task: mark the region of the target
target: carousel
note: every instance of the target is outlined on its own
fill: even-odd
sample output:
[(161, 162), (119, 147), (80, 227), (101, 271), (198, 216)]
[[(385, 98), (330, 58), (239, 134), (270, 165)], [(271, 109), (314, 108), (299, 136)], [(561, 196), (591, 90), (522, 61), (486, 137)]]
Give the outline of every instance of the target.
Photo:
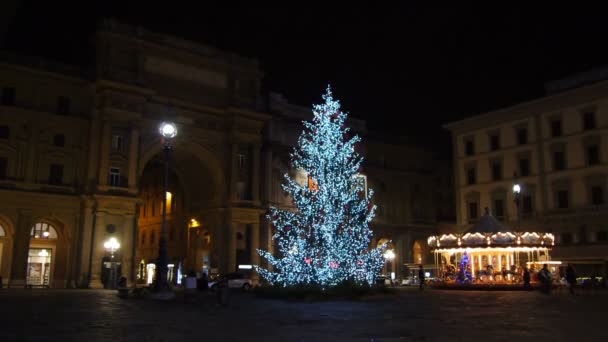
[(486, 210), (486, 213), (473, 228), (464, 233), (456, 234), (448, 234), (428, 237), (428, 244), (433, 253), (439, 277), (443, 284), (449, 284), (510, 285), (523, 283), (523, 273), (524, 267), (528, 267), (531, 275), (535, 275), (545, 263), (549, 266), (552, 272), (556, 272), (560, 261), (551, 261), (550, 252), (554, 242), (554, 234), (539, 232), (520, 232), (507, 229)]

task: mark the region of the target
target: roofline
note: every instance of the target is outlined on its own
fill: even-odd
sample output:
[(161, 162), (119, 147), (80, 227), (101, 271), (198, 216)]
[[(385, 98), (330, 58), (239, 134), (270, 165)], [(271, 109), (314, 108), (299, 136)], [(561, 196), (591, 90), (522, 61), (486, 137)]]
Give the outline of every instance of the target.
[[(571, 89), (565, 91), (550, 95), (528, 101), (523, 102), (507, 107), (473, 116), (457, 121), (447, 123), (441, 126), (444, 128), (453, 132), (469, 124), (479, 122), (479, 120), (496, 118), (494, 117), (496, 116), (512, 112), (521, 111), (525, 110), (529, 107), (551, 101), (557, 98), (573, 94), (580, 91), (608, 86), (608, 80), (607, 80), (580, 87)], [(531, 114), (528, 112), (521, 116), (527, 116)]]

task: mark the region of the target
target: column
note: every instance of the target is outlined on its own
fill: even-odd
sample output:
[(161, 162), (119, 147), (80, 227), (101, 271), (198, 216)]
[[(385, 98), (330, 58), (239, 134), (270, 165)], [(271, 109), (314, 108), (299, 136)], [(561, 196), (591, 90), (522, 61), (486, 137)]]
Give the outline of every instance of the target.
[(121, 270), (122, 274), (117, 276), (125, 276), (128, 280), (128, 284), (134, 284), (134, 272), (133, 266), (135, 262), (135, 251), (136, 249), (134, 243), (137, 239), (133, 236), (135, 227), (134, 220), (135, 214), (124, 215), (124, 221), (121, 237), (119, 254), (122, 256), (121, 265)]
[(139, 129), (135, 127), (131, 127), (131, 132), (129, 150), (129, 158), (128, 181), (128, 187), (131, 189), (137, 189), (137, 168), (138, 162), (139, 140)]
[(13, 252), (10, 281), (9, 283), (9, 287), (20, 287), (26, 285), (27, 267), (29, 248), (31, 228), (33, 226), (32, 215), (31, 211), (27, 210), (21, 210), (18, 215), (17, 228), (15, 234), (15, 239), (13, 245)]
[(250, 260), (252, 265), (260, 265), (260, 259), (258, 251), (257, 251), (260, 247), (260, 223), (255, 223), (250, 225), (251, 238), (250, 239), (250, 245), (251, 255)]
[(228, 262), (226, 272), (232, 272), (236, 271), (236, 239), (237, 223), (229, 223), (228, 230), (229, 234), (228, 239), (228, 259), (227, 257)]
[(482, 256), (480, 253), (478, 256), (479, 269), (480, 271), (483, 270)]
[(104, 121), (103, 124), (102, 134), (100, 138), (101, 140), (101, 149), (99, 158), (100, 162), (99, 167), (98, 178), (99, 185), (107, 185), (108, 181), (109, 169), (109, 156), (111, 144), (111, 123), (107, 121)]
[(84, 286), (88, 286), (89, 272), (90, 248), (93, 236), (92, 237), (93, 229), (93, 219), (94, 215), (93, 210), (93, 202), (88, 200), (84, 200), (84, 217), (81, 229), (82, 232), (81, 245), (76, 247), (81, 250), (79, 264), (77, 265), (78, 269), (78, 286), (82, 287)]
[(102, 261), (105, 251), (103, 246), (106, 228), (105, 221), (106, 212), (96, 212), (94, 232), (90, 254), (91, 252), (91, 280), (89, 286), (93, 288), (103, 288), (103, 284), (101, 280)]
[[(93, 110), (92, 117), (89, 128), (89, 151), (91, 151), (88, 156), (88, 162), (86, 182), (87, 189), (90, 191), (94, 191), (95, 186), (97, 183), (97, 176), (99, 168), (100, 138), (100, 119), (99, 121), (97, 110)], [(89, 189), (92, 184), (93, 188)]]
[(251, 196), (252, 200), (257, 202), (261, 199), (259, 194), (260, 186), (260, 144), (256, 143), (252, 146), (252, 163), (251, 186)]
[(36, 155), (37, 137), (38, 137), (37, 126), (33, 125), (30, 128), (28, 143), (27, 148), (27, 155), (25, 159), (25, 181), (28, 183), (34, 183), (36, 180), (36, 160), (38, 159)]

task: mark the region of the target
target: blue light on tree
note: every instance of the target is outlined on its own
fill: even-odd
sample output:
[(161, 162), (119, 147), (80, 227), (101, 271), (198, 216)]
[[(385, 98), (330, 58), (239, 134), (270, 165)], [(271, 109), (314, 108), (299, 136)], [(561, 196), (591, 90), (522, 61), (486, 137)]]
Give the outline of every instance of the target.
[(384, 264), (383, 253), (386, 246), (370, 248), (372, 232), (369, 226), (374, 216), (375, 206), (370, 203), (374, 191), (365, 192), (365, 186), (358, 174), (363, 159), (356, 150), (357, 144), (361, 139), (357, 136), (349, 137), (349, 128), (345, 127), (347, 114), (341, 111), (339, 101), (333, 99), (330, 87), (323, 97), (324, 103), (313, 107), (313, 122), (304, 122), (304, 130), (299, 138), (297, 146), (291, 154), (293, 168), (305, 171), (309, 177), (308, 184), (300, 184), (286, 173), (283, 189), (292, 196), (296, 209), (292, 211), (272, 208), (268, 217), (277, 231), (272, 238), (278, 242), (278, 252), (276, 256), (266, 251), (257, 250), (272, 266), (272, 271), (256, 266), (256, 270), (269, 282), (286, 286), (310, 284), (330, 286), (349, 280), (361, 283), (372, 283)]

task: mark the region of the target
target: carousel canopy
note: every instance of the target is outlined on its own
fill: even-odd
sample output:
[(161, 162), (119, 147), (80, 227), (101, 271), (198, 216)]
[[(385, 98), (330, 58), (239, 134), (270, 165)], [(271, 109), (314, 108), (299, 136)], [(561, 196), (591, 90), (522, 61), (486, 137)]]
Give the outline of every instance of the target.
[(489, 212), (488, 208), (485, 208), (485, 213), (479, 220), (476, 225), (466, 232), (474, 234), (477, 233), (494, 233), (510, 231), (507, 229)]

